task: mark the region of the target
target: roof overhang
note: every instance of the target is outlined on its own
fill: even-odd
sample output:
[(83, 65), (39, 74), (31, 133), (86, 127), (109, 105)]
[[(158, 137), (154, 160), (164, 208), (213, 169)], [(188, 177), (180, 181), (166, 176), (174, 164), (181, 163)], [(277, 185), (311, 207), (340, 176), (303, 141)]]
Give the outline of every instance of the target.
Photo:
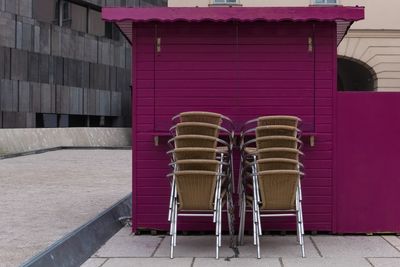
[(170, 8), (166, 7), (154, 8), (102, 8), (102, 18), (107, 21), (115, 22), (131, 43), (132, 39), (132, 28), (134, 23), (157, 22), (159, 23), (183, 21), (190, 22), (202, 22), (206, 21), (217, 22), (226, 22), (235, 21), (244, 22), (267, 21), (273, 22), (286, 21), (300, 22), (311, 21), (317, 21), (322, 22), (329, 21), (333, 21), (337, 23), (337, 43), (339, 44), (344, 37), (353, 22), (364, 19), (364, 7), (346, 7), (342, 6), (326, 7), (315, 7), (312, 6), (308, 7), (207, 7), (203, 8), (195, 7), (184, 7)]

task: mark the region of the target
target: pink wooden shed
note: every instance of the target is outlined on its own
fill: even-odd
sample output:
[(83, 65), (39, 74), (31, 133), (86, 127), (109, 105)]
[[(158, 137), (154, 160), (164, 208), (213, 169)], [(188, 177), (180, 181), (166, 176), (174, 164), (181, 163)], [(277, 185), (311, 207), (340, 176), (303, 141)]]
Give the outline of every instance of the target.
[[(364, 9), (360, 7), (286, 7), (245, 8), (103, 8), (103, 19), (117, 23), (133, 46), (132, 59), (133, 106), (132, 113), (133, 181), (133, 229), (169, 229), (168, 216), (169, 182), (164, 176), (169, 172), (166, 141), (172, 116), (182, 111), (199, 110), (222, 113), (234, 121), (238, 129), (243, 122), (261, 115), (285, 114), (300, 116), (304, 122), (305, 157), (304, 162), (306, 175), (303, 181), (304, 207), (304, 217), (306, 230), (337, 232), (370, 232), (383, 231), (400, 232), (399, 215), (387, 214), (389, 204), (400, 200), (393, 189), (387, 188), (377, 195), (387, 195), (389, 199), (380, 198), (371, 205), (369, 200), (375, 196), (374, 188), (379, 184), (378, 172), (383, 168), (383, 162), (372, 150), (364, 151), (368, 137), (368, 129), (360, 130), (356, 125), (365, 127), (372, 124), (379, 126), (384, 123), (371, 115), (350, 116), (359, 104), (366, 103), (377, 110), (381, 110), (383, 98), (391, 99), (390, 105), (395, 106), (400, 97), (392, 94), (374, 96), (367, 93), (361, 96), (337, 92), (336, 87), (337, 73), (336, 69), (337, 47), (352, 23), (364, 18)], [(212, 230), (212, 223), (192, 220), (183, 218), (179, 230)], [(267, 222), (266, 227), (272, 229), (295, 229), (292, 222), (277, 219)], [(394, 168), (385, 174), (388, 182), (400, 187)], [(359, 162), (366, 159), (370, 161), (378, 160), (379, 164), (372, 166), (372, 175), (367, 166), (359, 168)], [(379, 149), (394, 156), (397, 148), (387, 146)], [(392, 113), (392, 119), (400, 118), (400, 114)], [(369, 222), (361, 226), (360, 222), (365, 220)], [(345, 131), (343, 127), (349, 127), (351, 131)], [(395, 166), (394, 160), (387, 163)]]

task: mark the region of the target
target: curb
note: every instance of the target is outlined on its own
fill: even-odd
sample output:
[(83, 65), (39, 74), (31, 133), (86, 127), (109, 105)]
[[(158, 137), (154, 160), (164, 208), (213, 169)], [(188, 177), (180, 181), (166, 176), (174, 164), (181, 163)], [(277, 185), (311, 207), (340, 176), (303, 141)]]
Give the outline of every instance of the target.
[(66, 267), (79, 266), (89, 258), (108, 240), (123, 227), (123, 225), (118, 218), (131, 216), (132, 198), (132, 194), (130, 194), (125, 197), (101, 213), (91, 220), (65, 236), (51, 245), (43, 251), (34, 256), (20, 266), (23, 267)]
[(47, 148), (41, 149), (28, 151), (16, 153), (0, 155), (0, 160), (18, 157), (23, 156), (38, 154), (54, 151), (60, 150), (75, 149), (80, 150), (78, 149), (87, 150), (85, 149), (92, 150), (97, 150), (95, 149), (102, 150), (130, 150), (132, 146), (120, 146), (112, 147), (98, 146), (94, 147), (88, 146), (61, 146), (57, 147)]

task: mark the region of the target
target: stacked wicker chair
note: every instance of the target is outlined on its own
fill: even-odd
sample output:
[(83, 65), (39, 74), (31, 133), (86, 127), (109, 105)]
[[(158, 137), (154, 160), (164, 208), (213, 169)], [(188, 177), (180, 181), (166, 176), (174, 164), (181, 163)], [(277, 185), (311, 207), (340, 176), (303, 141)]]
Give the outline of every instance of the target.
[(239, 244), (243, 243), (244, 230), (245, 226), (246, 212), (252, 212), (253, 218), (253, 242), (257, 247), (257, 258), (260, 258), (260, 242), (259, 238), (262, 234), (261, 217), (295, 216), (297, 220), (297, 238), (301, 248), (301, 255), (305, 258), (304, 241), (304, 232), (302, 208), (302, 198), (300, 181), (302, 166), (300, 159), (302, 155), (299, 126), (301, 122), (299, 118), (291, 116), (265, 116), (247, 122), (242, 129), (241, 134), (240, 149), (241, 157), (239, 191), (240, 200), (240, 211)]
[[(216, 238), (216, 256), (218, 260), (221, 242), (222, 208), (226, 202), (228, 211), (233, 211), (232, 196), (232, 169), (233, 127), (229, 119), (217, 113), (203, 112), (185, 112), (179, 114), (172, 119), (175, 124), (170, 130), (173, 138), (168, 141), (172, 149), (168, 153), (171, 158), (172, 173), (169, 174), (171, 185), (171, 190), (168, 219), (170, 223), (171, 248), (170, 257), (174, 258), (174, 247), (176, 246), (177, 222), (179, 216), (194, 216), (198, 217), (208, 216), (212, 217), (215, 224)], [(233, 214), (228, 212), (230, 231), (233, 231)], [(224, 133), (227, 137), (228, 142), (220, 138)]]

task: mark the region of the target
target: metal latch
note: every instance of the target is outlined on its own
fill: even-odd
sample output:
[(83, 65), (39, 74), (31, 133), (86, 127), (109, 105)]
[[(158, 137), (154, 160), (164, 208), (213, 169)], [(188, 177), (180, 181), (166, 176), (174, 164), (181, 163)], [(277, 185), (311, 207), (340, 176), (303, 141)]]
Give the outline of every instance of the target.
[(308, 37), (308, 52), (313, 52), (313, 38), (312, 37)]
[(154, 144), (155, 146), (159, 146), (159, 136), (154, 136)]
[(315, 145), (315, 136), (313, 135), (309, 137), (309, 143), (310, 147), (314, 147)]
[(160, 53), (161, 51), (161, 39), (159, 36), (156, 41), (156, 49), (157, 53)]

